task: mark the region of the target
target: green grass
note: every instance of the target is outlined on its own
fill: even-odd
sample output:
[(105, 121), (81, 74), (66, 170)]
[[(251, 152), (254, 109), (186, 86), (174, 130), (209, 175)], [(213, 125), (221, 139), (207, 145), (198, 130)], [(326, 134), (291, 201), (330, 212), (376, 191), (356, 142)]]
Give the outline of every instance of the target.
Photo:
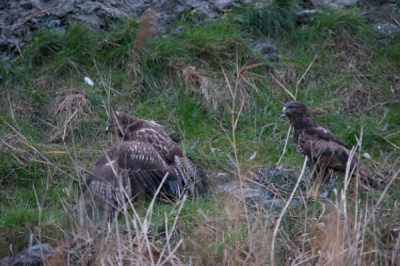
[[(370, 154), (374, 162), (365, 160), (367, 165), (389, 177), (399, 169), (398, 160), (400, 146), (398, 92), (398, 73), (400, 53), (397, 36), (384, 47), (378, 42), (363, 14), (356, 8), (333, 11), (324, 10), (311, 21), (306, 29), (295, 23), (295, 1), (273, 1), (269, 8), (260, 9), (250, 6), (235, 9), (213, 22), (200, 21), (192, 13), (179, 17), (166, 36), (150, 36), (138, 53), (133, 51), (136, 33), (140, 25), (136, 19), (128, 20), (103, 32), (94, 32), (81, 25), (72, 25), (64, 34), (46, 31), (40, 33), (15, 61), (0, 65), (3, 81), (0, 92), (1, 154), (0, 171), (0, 243), (0, 254), (5, 256), (11, 243), (20, 251), (29, 245), (29, 233), (41, 232), (50, 239), (62, 244), (64, 235), (81, 243), (85, 237), (75, 231), (76, 214), (74, 209), (80, 185), (102, 151), (111, 145), (110, 137), (104, 134), (104, 123), (107, 118), (105, 109), (110, 107), (146, 119), (154, 120), (165, 127), (168, 133), (180, 135), (180, 145), (193, 160), (203, 166), (214, 185), (231, 180), (240, 181), (231, 160), (237, 152), (243, 177), (252, 179), (258, 168), (274, 168), (283, 153), (289, 122), (279, 117), (283, 104), (292, 98), (272, 77), (279, 80), (293, 95), (297, 89), (297, 98), (307, 104), (314, 113), (314, 119), (353, 147), (363, 128), (363, 151)], [(177, 245), (182, 237), (184, 243), (178, 250), (178, 258), (189, 265), (190, 257), (198, 264), (206, 263), (205, 258), (220, 264), (243, 261), (247, 258), (249, 263), (268, 263), (272, 229), (281, 210), (243, 213), (247, 206), (212, 187), (209, 192), (198, 199), (188, 198), (178, 216), (177, 205), (155, 201), (149, 236), (159, 251), (166, 245), (166, 225), (170, 229), (177, 217), (177, 226), (172, 233), (170, 246)], [(343, 208), (335, 203), (343, 201), (332, 194), (325, 201), (302, 201), (300, 207), (289, 207), (282, 221), (282, 229), (278, 235), (278, 259), (291, 264), (300, 245), (304, 257), (313, 262), (311, 251), (315, 243), (305, 241), (304, 233), (314, 234), (312, 225), (316, 219), (328, 219), (330, 214)], [(380, 222), (376, 231), (370, 221), (364, 225), (381, 237), (378, 247), (366, 242), (371, 247), (391, 252), (393, 241), (384, 239), (384, 228), (396, 227), (399, 219), (394, 215), (399, 186), (396, 181), (385, 196), (381, 189), (368, 194), (360, 192), (360, 202), (352, 204), (356, 196), (351, 190), (347, 195), (348, 212), (356, 216), (349, 224), (365, 219), (355, 214), (355, 206), (364, 211), (372, 206), (383, 195), (382, 201), (376, 211), (389, 210), (388, 219)], [(283, 174), (266, 185), (279, 197), (287, 199), (298, 176), (303, 161), (290, 138), (280, 165)], [(268, 42), (279, 48), (279, 61), (272, 64), (253, 50), (254, 40)], [(200, 77), (207, 81), (203, 88), (197, 83), (186, 83), (185, 72), (190, 66), (195, 69), (194, 77)], [(142, 208), (137, 208), (139, 218), (129, 211), (129, 220), (143, 221), (150, 204), (147, 200)], [(241, 100), (244, 104), (235, 132), (232, 128), (230, 107), (235, 103), (234, 117), (238, 116)], [(68, 105), (61, 104), (69, 95), (80, 95), (86, 100)], [(98, 243), (96, 231), (92, 237), (99, 247), (115, 247), (106, 236)], [(94, 88), (84, 83), (85, 75), (96, 81)], [(237, 89), (238, 97), (233, 100), (227, 84)], [(235, 137), (237, 149), (233, 149), (226, 135)], [(296, 192), (298, 198), (305, 193), (307, 181), (301, 181), (302, 193)], [(132, 236), (139, 240), (141, 229), (131, 229)], [(127, 230), (124, 216), (119, 217), (122, 232)], [(209, 99), (217, 101), (217, 109), (207, 106)], [(58, 132), (67, 136), (51, 141), (51, 137)], [(201, 89), (206, 89), (212, 97), (206, 99)], [(225, 181), (216, 174), (229, 172)], [(301, 84), (296, 84), (310, 66)], [(335, 188), (339, 189), (344, 185), (340, 180)], [(98, 84), (101, 80), (107, 84), (104, 88)], [(40, 214), (37, 199), (44, 210)], [(181, 25), (181, 33), (174, 32)], [(91, 233), (95, 228), (84, 228)], [(361, 72), (369, 72), (365, 78)], [(250, 160), (255, 151), (256, 157)]]
[(249, 6), (240, 11), (234, 15), (243, 14), (240, 22), (242, 22), (244, 27), (249, 29), (252, 32), (257, 35), (261, 35), (266, 36), (270, 38), (279, 38), (286, 37), (292, 33), (296, 26), (296, 1), (288, 0), (274, 0), (268, 7), (264, 8), (257, 8)]

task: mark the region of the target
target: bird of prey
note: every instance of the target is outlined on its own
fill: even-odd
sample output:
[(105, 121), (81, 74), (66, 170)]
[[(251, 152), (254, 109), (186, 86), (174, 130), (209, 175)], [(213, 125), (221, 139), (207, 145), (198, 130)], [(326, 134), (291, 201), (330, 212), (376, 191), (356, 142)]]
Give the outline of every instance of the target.
[[(317, 196), (320, 183), (325, 183), (329, 181), (330, 177), (329, 169), (341, 172), (346, 172), (348, 161), (350, 157), (351, 149), (337, 136), (326, 129), (318, 125), (314, 120), (306, 105), (299, 101), (290, 101), (285, 104), (282, 111), (282, 117), (287, 116), (294, 129), (293, 139), (296, 149), (303, 158), (308, 157), (308, 164), (313, 172), (313, 177), (315, 181), (314, 191), (312, 192), (314, 197)], [(354, 176), (358, 174), (362, 182), (360, 184), (365, 187), (369, 186), (376, 187), (379, 181), (371, 177), (371, 172), (359, 162), (357, 154), (351, 157), (350, 168), (350, 172)]]
[(103, 154), (95, 164), (93, 170), (86, 180), (83, 190), (83, 196), (87, 213), (92, 217), (95, 212), (101, 218), (117, 211), (124, 203), (131, 199), (135, 201), (144, 199), (148, 195), (153, 195), (160, 185), (165, 175), (167, 176), (161, 190), (165, 195), (181, 196), (187, 192), (196, 196), (207, 189), (207, 183), (204, 173), (199, 166), (186, 156), (183, 151), (170, 137), (161, 126), (154, 122), (137, 118), (122, 112), (111, 112), (106, 125), (106, 131), (116, 132), (123, 140), (103, 153)]

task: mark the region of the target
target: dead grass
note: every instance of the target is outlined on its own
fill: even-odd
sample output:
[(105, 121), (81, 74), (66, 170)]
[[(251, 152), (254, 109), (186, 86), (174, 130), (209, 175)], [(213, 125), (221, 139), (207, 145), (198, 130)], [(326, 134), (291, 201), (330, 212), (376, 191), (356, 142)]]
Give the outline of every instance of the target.
[[(19, 138), (15, 135), (7, 135), (0, 137), (0, 149), (2, 153), (6, 152), (12, 155), (22, 166), (26, 166), (30, 156), (30, 154), (25, 148), (23, 144)], [(1, 178), (0, 181), (1, 183)]]
[(82, 122), (87, 120), (91, 114), (90, 106), (89, 105), (89, 101), (87, 100), (84, 92), (80, 92), (72, 88), (68, 88), (64, 87), (58, 91), (55, 100), (51, 105), (49, 109), (49, 116), (54, 129), (49, 141), (51, 142), (63, 140), (64, 142), (70, 131), (70, 124), (78, 121)]
[(216, 82), (211, 82), (211, 80), (205, 76), (201, 75), (194, 66), (188, 66), (182, 70), (182, 74), (186, 85), (186, 90), (202, 96), (201, 105), (206, 109), (214, 111), (218, 110), (221, 106), (221, 102), (224, 101), (224, 95), (221, 84), (216, 84)]
[(133, 52), (137, 54), (142, 48), (146, 41), (149, 37), (157, 32), (156, 26), (155, 28), (153, 24), (154, 22), (155, 17), (156, 19), (158, 8), (159, 10), (160, 4), (158, 3), (155, 4), (151, 4), (153, 5), (147, 10), (143, 16), (143, 19), (139, 28), (137, 31), (134, 45), (133, 50)]
[[(209, 69), (205, 69), (197, 70), (195, 66), (190, 66), (183, 67), (182, 63), (179, 65), (173, 64), (174, 68), (178, 69), (182, 76), (185, 83), (186, 91), (199, 95), (201, 99), (200, 105), (204, 108), (210, 111), (219, 111), (228, 108), (232, 105), (232, 101), (236, 101), (237, 106), (242, 104), (245, 109), (250, 108), (251, 93), (258, 93), (259, 91), (251, 72), (251, 69), (261, 66), (261, 64), (250, 66), (246, 66), (240, 69), (236, 69), (235, 76), (225, 76), (224, 80), (205, 74), (211, 70)], [(235, 83), (235, 95), (229, 90), (230, 84), (228, 83)]]
[[(62, 258), (65, 265), (284, 265), (396, 265), (400, 263), (398, 187), (399, 164), (398, 159), (399, 147), (392, 142), (377, 148), (375, 160), (376, 171), (383, 173), (389, 180), (385, 187), (371, 192), (359, 192), (348, 176), (342, 186), (342, 174), (335, 185), (335, 193), (326, 199), (310, 200), (305, 196), (309, 172), (300, 175), (300, 168), (289, 153), (294, 151), (289, 134), (284, 147), (286, 126), (282, 129), (276, 119), (281, 100), (299, 96), (317, 106), (314, 113), (333, 117), (329, 122), (335, 123), (335, 110), (356, 116), (366, 111), (378, 112), (381, 128), (395, 127), (397, 120), (386, 120), (386, 114), (398, 98), (398, 76), (385, 74), (391, 85), (377, 88), (375, 81), (363, 76), (356, 60), (368, 59), (367, 49), (359, 46), (355, 39), (348, 38), (344, 44), (335, 40), (341, 33), (325, 31), (330, 41), (326, 43), (327, 55), (338, 59), (334, 75), (340, 76), (340, 87), (322, 97), (316, 93), (320, 72), (313, 62), (321, 66), (321, 58), (313, 52), (314, 59), (306, 62), (307, 71), (297, 71), (294, 67), (282, 65), (272, 69), (267, 68), (261, 73), (254, 71), (259, 65), (238, 66), (238, 62), (227, 61), (217, 74), (206, 64), (187, 63), (184, 59), (176, 58), (169, 64), (168, 89), (184, 85), (188, 96), (198, 96), (200, 105), (213, 114), (221, 126), (220, 135), (225, 135), (231, 147), (214, 146), (229, 151), (234, 165), (227, 174), (229, 181), (235, 180), (235, 195), (211, 189), (208, 195), (198, 201), (190, 198), (181, 198), (166, 207), (153, 198), (151, 205), (141, 209), (130, 201), (125, 202), (118, 217), (103, 224), (91, 223), (86, 216), (82, 226), (76, 205), (80, 201), (79, 183), (83, 182), (81, 175), (83, 165), (94, 158), (81, 158), (67, 139), (76, 140), (72, 129), (79, 131), (90, 118), (93, 109), (85, 92), (69, 87), (60, 89), (47, 114), (52, 128), (51, 141), (64, 143), (72, 155), (73, 167), (68, 168), (47, 158), (49, 154), (40, 152), (35, 141), (24, 135), (16, 122), (20, 114), (30, 121), (31, 105), (21, 98), (10, 97), (8, 101), (11, 111), (12, 133), (0, 136), (1, 152), (13, 156), (20, 167), (25, 167), (28, 161), (44, 163), (48, 181), (60, 173), (72, 181), (59, 192), (60, 201), (64, 207), (64, 213), (58, 217), (21, 228), (12, 228), (13, 232), (29, 232), (33, 242), (50, 242), (63, 251)], [(241, 161), (239, 154), (250, 139), (260, 137), (256, 132), (259, 124), (272, 121), (258, 122), (260, 114), (273, 116), (274, 127), (267, 139), (264, 134), (260, 145), (272, 146), (277, 156), (279, 169), (290, 169), (287, 177), (270, 180), (262, 186), (282, 200), (283, 207), (271, 209), (260, 198), (254, 205), (241, 193), (256, 185), (253, 163)], [(135, 80), (135, 86), (141, 86), (147, 72), (138, 57), (152, 31), (149, 25), (151, 17), (138, 32), (131, 63), (127, 66), (129, 77)], [(54, 211), (54, 196), (35, 194), (39, 212), (47, 214)], [(15, 202), (14, 192), (0, 194), (0, 207), (5, 210), (9, 201)], [(130, 94), (118, 91), (118, 86), (115, 91), (120, 103), (140, 90), (135, 87)], [(202, 149), (202, 160), (218, 160)], [(165, 103), (168, 110), (171, 117), (177, 104)], [(214, 115), (223, 109), (229, 119)], [(269, 96), (276, 105), (266, 106), (265, 101)], [(349, 85), (342, 83), (342, 75), (351, 75), (353, 80), (343, 78)], [(130, 107), (143, 102), (141, 100), (124, 104)], [(199, 142), (208, 141), (213, 149), (212, 140), (198, 137)], [(296, 72), (303, 76), (294, 86)], [(254, 104), (252, 97), (261, 99), (262, 104)], [(396, 129), (383, 136), (389, 141), (389, 134), (396, 134)], [(384, 89), (390, 90), (391, 96), (383, 95)], [(163, 84), (165, 76), (153, 83)], [(302, 205), (291, 206), (291, 201), (295, 200)], [(39, 83), (38, 88), (45, 88), (47, 83)], [(266, 160), (260, 159), (255, 164), (264, 164)], [(145, 111), (152, 111), (152, 101)], [(380, 96), (394, 101), (381, 101)], [(328, 74), (323, 81), (330, 82)], [(255, 113), (246, 113), (246, 107)], [(253, 125), (257, 129), (248, 133)], [(258, 152), (256, 156), (269, 156)], [(213, 182), (219, 178), (212, 175)], [(256, 113), (255, 108), (264, 109)], [(20, 189), (13, 185), (12, 190)], [(6, 239), (3, 233), (0, 240)], [(227, 65), (236, 67), (227, 69)]]
[[(127, 66), (127, 75), (134, 80), (136, 84), (140, 84), (143, 78), (144, 74), (141, 66), (142, 60), (141, 58), (142, 56), (141, 52), (145, 51), (145, 46), (146, 42), (149, 38), (157, 33), (157, 28), (153, 24), (160, 6), (159, 2), (151, 6), (145, 13), (138, 29), (135, 36), (134, 45), (131, 51), (130, 61)], [(132, 92), (136, 94), (141, 91), (134, 88)]]
[[(159, 220), (154, 215), (157, 202), (155, 196), (144, 214), (140, 215), (138, 207), (131, 201), (127, 201), (120, 210), (121, 215), (102, 224), (93, 223), (88, 218), (82, 226), (75, 207), (80, 198), (70, 186), (68, 193), (69, 198), (63, 202), (68, 225), (57, 224), (58, 230), (62, 232), (60, 240), (56, 240), (58, 250), (62, 251), (63, 256), (49, 257), (49, 263), (56, 259), (59, 265), (97, 265), (101, 264), (124, 265), (128, 264), (149, 265), (334, 265), (370, 265), (374, 264), (389, 265), (400, 260), (398, 238), (392, 233), (382, 231), (383, 224), (392, 225), (390, 221), (385, 222), (381, 217), (382, 209), (381, 203), (399, 173), (398, 169), (390, 178), (390, 181), (380, 195), (379, 200), (370, 200), (369, 196), (362, 200), (348, 188), (339, 188), (333, 201), (327, 200), (310, 201), (304, 198), (300, 200), (307, 211), (307, 205), (312, 204), (323, 206), (319, 213), (299, 212), (289, 204), (293, 196), (298, 197), (303, 191), (296, 189), (301, 180), (301, 174), (297, 179), (297, 185), (290, 193), (275, 185), (274, 192), (278, 191), (286, 203), (284, 208), (276, 212), (260, 204), (254, 209), (242, 192), (234, 195), (213, 191), (208, 197), (212, 198), (214, 213), (206, 213), (200, 208), (193, 210), (199, 216), (189, 229), (182, 225), (188, 221), (188, 214), (183, 215), (182, 211), (191, 200), (185, 197), (176, 201), (169, 209), (163, 212), (162, 233), (157, 235)], [(245, 173), (241, 173), (240, 162), (237, 160), (237, 167), (232, 174), (238, 185), (238, 189), (244, 192), (255, 181), (248, 180)], [(14, 147), (11, 152), (19, 154), (18, 145), (7, 138), (2, 138), (4, 145)], [(35, 240), (43, 239), (41, 230), (34, 230), (33, 236)], [(232, 126), (236, 124), (238, 111), (234, 113)], [(389, 237), (385, 244), (381, 242), (384, 236)], [(234, 147), (235, 139), (232, 135), (231, 140)]]

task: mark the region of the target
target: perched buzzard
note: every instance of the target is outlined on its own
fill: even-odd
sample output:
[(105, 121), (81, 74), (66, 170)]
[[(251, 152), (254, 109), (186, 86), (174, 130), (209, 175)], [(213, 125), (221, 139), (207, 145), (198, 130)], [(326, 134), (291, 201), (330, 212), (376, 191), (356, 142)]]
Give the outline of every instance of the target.
[[(292, 101), (285, 104), (282, 111), (282, 116), (287, 116), (291, 124), (294, 128), (293, 140), (297, 150), (303, 157), (307, 156), (309, 160), (309, 165), (314, 171), (313, 178), (318, 179), (316, 190), (318, 190), (319, 182), (325, 183), (329, 181), (330, 175), (328, 169), (332, 169), (341, 172), (345, 172), (350, 153), (350, 149), (340, 138), (324, 128), (316, 124), (312, 116), (307, 108), (302, 102), (296, 101)], [(350, 166), (350, 171), (359, 165), (359, 174), (362, 181), (370, 186), (377, 187), (377, 182), (371, 176), (368, 170), (360, 164), (356, 154), (352, 159)]]
[(166, 134), (161, 126), (152, 121), (143, 120), (126, 114), (122, 112), (112, 112), (106, 124), (106, 130), (113, 130), (123, 137), (123, 140), (104, 153), (95, 164), (93, 172), (88, 177), (83, 190), (86, 210), (91, 218), (95, 211), (100, 218), (120, 208), (127, 199), (142, 200), (148, 195), (153, 195), (160, 185), (164, 176), (168, 174), (162, 189), (164, 193), (179, 197), (187, 191), (195, 195), (206, 190), (206, 182), (204, 174), (196, 164), (185, 156), (180, 147)]

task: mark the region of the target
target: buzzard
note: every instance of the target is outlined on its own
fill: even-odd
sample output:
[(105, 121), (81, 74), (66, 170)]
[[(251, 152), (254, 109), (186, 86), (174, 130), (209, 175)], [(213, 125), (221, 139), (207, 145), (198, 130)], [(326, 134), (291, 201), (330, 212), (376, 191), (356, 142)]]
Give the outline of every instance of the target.
[[(308, 109), (301, 101), (290, 101), (284, 105), (281, 116), (287, 116), (294, 129), (293, 139), (296, 148), (303, 158), (308, 157), (309, 161), (309, 165), (313, 171), (313, 178), (318, 180), (317, 185), (314, 191), (314, 196), (318, 192), (319, 182), (324, 183), (328, 182), (330, 178), (329, 169), (345, 173), (350, 154), (350, 149), (340, 138), (316, 123)], [(358, 160), (357, 155), (354, 155), (350, 164), (350, 171), (359, 166), (359, 175), (362, 182), (375, 187), (379, 184), (371, 176), (368, 169), (361, 165)], [(353, 172), (355, 176), (356, 171)]]
[(115, 213), (127, 199), (142, 200), (148, 195), (153, 195), (160, 185), (165, 175), (167, 175), (166, 180), (161, 188), (164, 193), (178, 197), (187, 192), (196, 195), (206, 190), (206, 181), (203, 172), (195, 163), (185, 156), (182, 150), (165, 132), (163, 128), (153, 121), (148, 121), (134, 117), (122, 112), (112, 112), (106, 124), (106, 131), (113, 131), (122, 137), (122, 141), (103, 153), (94, 166), (94, 171), (87, 177), (83, 192), (86, 210), (91, 218), (96, 213), (100, 219), (111, 213)]
[(135, 117), (119, 111), (111, 112), (106, 123), (106, 133), (110, 132), (110, 131), (115, 133), (125, 141), (132, 140), (136, 140), (149, 143), (157, 150), (158, 150), (165, 160), (171, 163), (175, 163), (175, 156), (181, 158), (185, 156), (182, 150), (171, 138), (164, 130), (162, 126), (153, 121), (146, 120)]

